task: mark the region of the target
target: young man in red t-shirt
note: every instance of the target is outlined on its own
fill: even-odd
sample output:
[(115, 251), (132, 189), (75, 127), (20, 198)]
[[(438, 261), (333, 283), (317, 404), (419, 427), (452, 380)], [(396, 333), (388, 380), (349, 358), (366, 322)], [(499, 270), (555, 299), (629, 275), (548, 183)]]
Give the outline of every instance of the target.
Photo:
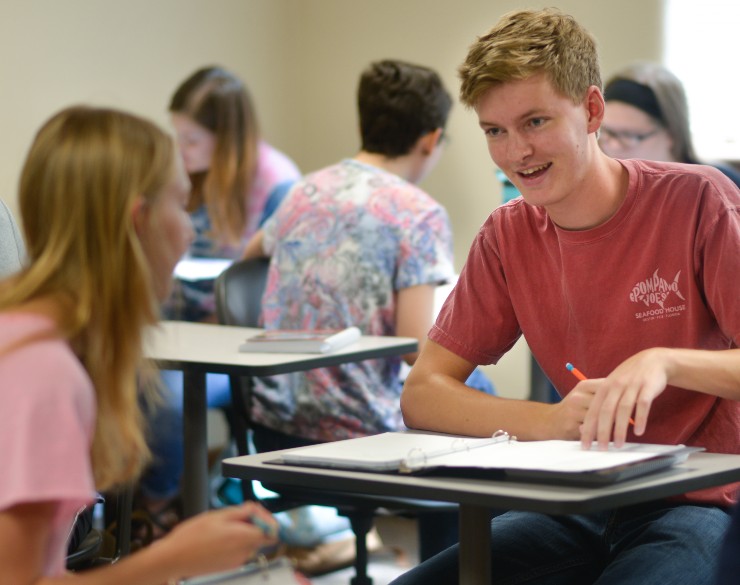
[[(632, 441), (701, 445), (711, 452), (740, 453), (740, 404), (730, 399), (740, 397), (740, 303), (737, 296), (737, 276), (740, 272), (740, 191), (715, 168), (608, 158), (596, 144), (604, 107), (597, 53), (592, 36), (570, 17), (554, 9), (510, 13), (474, 44), (460, 69), (462, 102), (476, 111), (491, 157), (523, 195), (495, 210), (480, 230), (457, 285), (438, 318), (403, 390), (402, 407), (406, 424), (412, 428), (486, 436), (502, 428), (522, 440), (555, 439), (581, 440), (584, 444)], [(596, 515), (553, 517), (513, 511), (496, 518), (492, 526), (492, 565), (500, 582), (595, 583), (710, 583), (737, 486), (733, 485), (692, 493), (671, 501), (655, 502)], [(467, 390), (462, 382), (476, 365), (496, 363), (523, 334), (538, 362), (564, 399), (555, 405), (487, 396)], [(401, 578), (398, 583), (457, 583), (457, 550), (451, 549)], [(578, 382), (564, 366), (573, 361), (591, 379)]]

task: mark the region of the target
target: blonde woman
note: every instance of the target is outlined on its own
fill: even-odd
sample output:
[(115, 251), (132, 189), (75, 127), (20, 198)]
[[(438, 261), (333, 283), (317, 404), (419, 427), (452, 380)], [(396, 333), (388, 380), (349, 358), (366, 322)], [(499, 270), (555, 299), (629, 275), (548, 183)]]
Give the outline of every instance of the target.
[(142, 372), (142, 341), (147, 327), (156, 324), (159, 301), (168, 295), (173, 267), (194, 237), (187, 212), (189, 185), (171, 139), (154, 125), (140, 118), (110, 110), (76, 107), (58, 113), (42, 127), (32, 145), (21, 175), (19, 203), (30, 264), (0, 286), (0, 431), (2, 480), (0, 487), (0, 583), (20, 584), (83, 583), (154, 585), (187, 576), (236, 567), (273, 540), (249, 520), (257, 516), (274, 528), (272, 517), (254, 503), (201, 515), (182, 524), (164, 540), (114, 565), (73, 576), (65, 575), (66, 540), (77, 509), (92, 500), (95, 489), (106, 490), (135, 479), (148, 459), (136, 379)]

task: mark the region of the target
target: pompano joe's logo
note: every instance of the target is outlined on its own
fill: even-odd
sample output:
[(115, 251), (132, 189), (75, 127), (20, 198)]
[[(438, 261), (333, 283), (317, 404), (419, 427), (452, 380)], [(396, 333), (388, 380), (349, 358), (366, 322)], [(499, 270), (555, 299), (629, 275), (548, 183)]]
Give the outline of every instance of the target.
[(659, 277), (657, 268), (651, 277), (634, 285), (629, 297), (632, 302), (644, 304), (648, 310), (635, 313), (636, 319), (650, 320), (664, 318), (668, 316), (675, 316), (686, 309), (685, 304), (665, 308), (664, 304), (673, 293), (679, 300), (686, 301), (680, 291), (678, 283), (681, 271), (679, 270), (671, 282)]

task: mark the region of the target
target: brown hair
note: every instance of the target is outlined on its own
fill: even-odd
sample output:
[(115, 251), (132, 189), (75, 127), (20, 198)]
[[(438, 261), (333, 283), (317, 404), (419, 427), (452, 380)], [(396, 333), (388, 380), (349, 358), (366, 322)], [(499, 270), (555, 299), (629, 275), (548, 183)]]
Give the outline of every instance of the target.
[(243, 82), (231, 73), (219, 67), (206, 67), (195, 72), (178, 87), (170, 101), (169, 111), (187, 116), (213, 133), (217, 139), (210, 168), (207, 172), (191, 176), (193, 187), (190, 202), (191, 211), (205, 203), (214, 233), (213, 238), (226, 244), (239, 243), (247, 221), (247, 200), (256, 174), (259, 132), (255, 110), (250, 96)]
[(139, 196), (152, 202), (174, 174), (174, 148), (173, 140), (153, 123), (119, 111), (74, 106), (55, 115), (38, 132), (28, 154), (21, 174), (19, 200), (30, 264), (19, 273), (12, 286), (0, 288), (0, 309), (7, 310), (37, 300), (48, 299), (62, 309), (56, 316), (56, 334), (68, 340), (92, 380), (96, 394), (98, 414), (91, 456), (97, 487), (102, 490), (137, 477), (149, 455), (144, 435), (137, 379), (142, 360), (142, 340), (145, 326), (156, 323), (158, 307), (151, 272), (133, 225), (132, 207)]
[(423, 135), (445, 127), (452, 104), (452, 100), (437, 73), (429, 68), (397, 60), (384, 60), (371, 63), (363, 72), (358, 85), (357, 98), (362, 144), (362, 151), (377, 153), (393, 158), (406, 155)]
[(492, 87), (504, 82), (523, 79), (544, 71), (556, 90), (576, 102), (582, 101), (590, 85), (601, 88), (601, 77), (595, 40), (592, 35), (571, 17), (554, 8), (547, 8), (539, 11), (528, 10), (516, 11), (505, 14), (491, 30), (472, 45), (464, 62), (458, 70), (461, 81), (460, 100), (468, 107), (474, 107), (485, 92)]

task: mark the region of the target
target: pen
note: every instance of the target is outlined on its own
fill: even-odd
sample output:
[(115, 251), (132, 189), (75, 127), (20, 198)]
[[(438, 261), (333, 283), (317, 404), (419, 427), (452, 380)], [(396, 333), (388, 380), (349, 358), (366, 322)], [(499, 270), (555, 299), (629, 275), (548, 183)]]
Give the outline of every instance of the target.
[[(578, 380), (583, 381), (588, 379), (583, 373), (570, 363), (566, 363), (566, 369), (572, 373)], [(634, 426), (636, 424), (631, 416), (628, 422)]]
[(283, 534), (282, 527), (278, 527), (277, 529), (269, 524), (261, 518), (253, 514), (248, 520), (248, 522), (254, 525), (258, 528), (268, 537), (276, 537), (280, 540), (284, 540), (282, 539)]

